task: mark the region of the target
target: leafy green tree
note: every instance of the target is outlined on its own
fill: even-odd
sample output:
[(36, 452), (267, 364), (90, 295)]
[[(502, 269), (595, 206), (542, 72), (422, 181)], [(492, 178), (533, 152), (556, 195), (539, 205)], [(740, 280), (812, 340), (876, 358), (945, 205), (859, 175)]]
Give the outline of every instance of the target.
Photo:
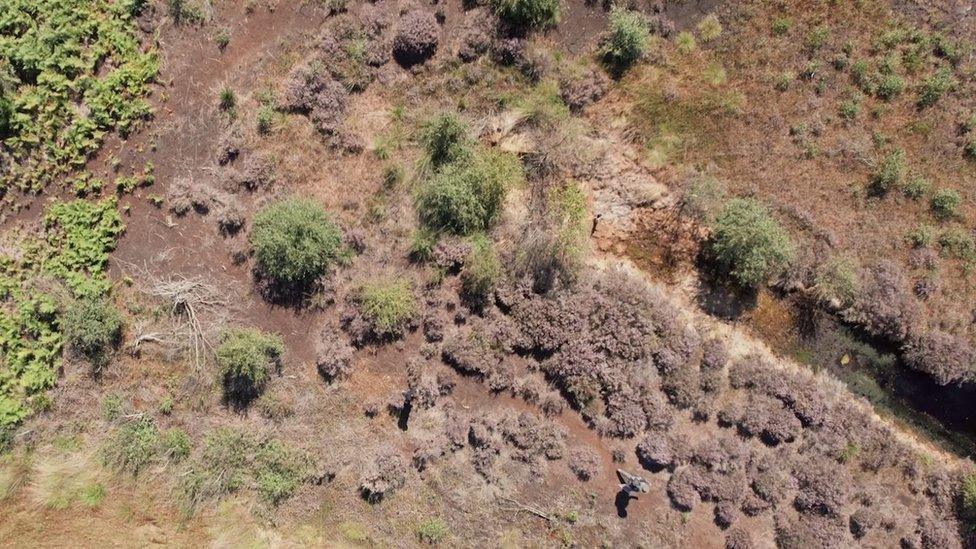
[(290, 285), (306, 284), (324, 273), (337, 257), (341, 246), (341, 233), (338, 227), (321, 207), (311, 200), (294, 198), (272, 204), (264, 208), (255, 216), (250, 238), (258, 265), (263, 272), (278, 282)]
[(492, 0), (491, 5), (498, 16), (511, 24), (525, 28), (541, 28), (554, 26), (558, 22), (559, 10), (559, 0)]
[(720, 265), (741, 285), (751, 287), (761, 284), (777, 271), (785, 267), (794, 258), (794, 249), (787, 232), (772, 216), (767, 208), (754, 199), (733, 199), (726, 203), (714, 222), (711, 249)]

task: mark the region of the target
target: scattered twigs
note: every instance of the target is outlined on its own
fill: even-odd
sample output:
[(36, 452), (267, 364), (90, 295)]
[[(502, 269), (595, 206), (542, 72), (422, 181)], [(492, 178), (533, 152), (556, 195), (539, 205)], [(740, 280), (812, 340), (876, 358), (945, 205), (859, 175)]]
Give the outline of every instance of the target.
[(511, 505), (508, 507), (504, 507), (500, 510), (517, 513), (522, 512), (526, 512), (549, 522), (553, 520), (551, 516), (537, 508), (521, 503), (514, 499), (503, 496), (498, 497)]

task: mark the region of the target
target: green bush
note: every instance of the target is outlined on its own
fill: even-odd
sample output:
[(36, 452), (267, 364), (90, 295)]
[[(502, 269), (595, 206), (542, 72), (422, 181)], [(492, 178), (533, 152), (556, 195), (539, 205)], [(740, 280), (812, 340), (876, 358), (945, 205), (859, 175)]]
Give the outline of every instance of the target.
[(847, 307), (852, 305), (859, 289), (857, 265), (851, 260), (846, 258), (832, 258), (818, 269), (815, 279), (814, 291), (821, 304), (835, 302), (841, 307)]
[(419, 140), (425, 150), (427, 158), (433, 168), (437, 169), (444, 165), (467, 159), (470, 155), (473, 143), (467, 126), (456, 114), (445, 112), (431, 118), (423, 124), (420, 131)]
[(961, 203), (961, 197), (955, 190), (947, 189), (942, 189), (935, 192), (930, 200), (930, 208), (934, 216), (942, 220), (952, 219), (958, 215), (958, 210)]
[(417, 312), (417, 305), (410, 283), (406, 280), (378, 279), (365, 283), (360, 289), (358, 300), (361, 314), (370, 324), (375, 336), (382, 338), (399, 336), (404, 331)]
[(236, 96), (233, 90), (225, 87), (220, 91), (218, 105), (221, 110), (226, 111), (233, 109), (236, 105)]
[(896, 74), (888, 74), (881, 77), (880, 81), (878, 81), (875, 91), (875, 95), (879, 98), (884, 100), (888, 100), (892, 99), (901, 93), (904, 88), (904, 82), (902, 78)]
[(273, 370), (278, 364), (285, 347), (280, 337), (263, 333), (257, 329), (245, 328), (224, 332), (216, 351), (216, 360), (220, 377), (223, 383), (226, 395), (230, 398), (246, 401), (258, 395), (264, 388)]
[(416, 230), (412, 233), (408, 254), (411, 260), (422, 263), (429, 261), (432, 257), (434, 248), (438, 240), (436, 232), (420, 228)]
[(933, 231), (931, 227), (927, 225), (919, 225), (907, 233), (905, 239), (914, 248), (924, 248), (929, 246), (933, 240)]
[(920, 89), (918, 103), (922, 107), (928, 107), (933, 105), (941, 99), (941, 97), (954, 88), (957, 83), (953, 77), (952, 72), (948, 69), (944, 68), (937, 71), (923, 82)]
[(494, 11), (499, 17), (516, 26), (526, 28), (542, 28), (554, 26), (558, 22), (559, 12), (559, 0), (492, 0), (491, 5)]
[(913, 200), (917, 200), (923, 197), (929, 193), (931, 189), (931, 185), (924, 177), (916, 176), (903, 185), (902, 191), (906, 197)]
[(964, 145), (963, 150), (965, 156), (972, 160), (976, 160), (976, 135), (968, 139)]
[(118, 311), (107, 300), (86, 297), (74, 300), (67, 305), (61, 320), (61, 327), (66, 341), (70, 350), (84, 357), (97, 367), (102, 366), (107, 360), (108, 352), (120, 339), (122, 327), (122, 319)]
[(468, 234), (488, 229), (496, 219), (508, 189), (521, 180), (522, 176), (521, 166), (515, 157), (505, 153), (487, 152), (476, 155), (470, 162), (448, 164), (417, 192), (415, 203), (421, 223), (431, 230), (442, 230), (457, 234)]
[(887, 154), (876, 166), (871, 181), (871, 190), (878, 195), (884, 195), (892, 189), (900, 186), (905, 173), (906, 167), (905, 152), (900, 149), (895, 149)]
[(186, 432), (178, 428), (172, 428), (163, 432), (160, 441), (160, 448), (163, 455), (169, 460), (173, 462), (181, 462), (189, 456), (191, 449), (191, 442)]
[(771, 31), (773, 35), (777, 36), (781, 36), (786, 34), (790, 30), (791, 24), (791, 19), (783, 17), (774, 20), (771, 25)]
[(641, 58), (645, 52), (650, 33), (646, 19), (638, 12), (614, 7), (609, 16), (609, 28), (602, 38), (599, 53), (606, 64), (613, 70), (623, 70)]
[(471, 241), (471, 247), (461, 272), (461, 280), (462, 290), (466, 297), (476, 304), (482, 304), (487, 300), (502, 274), (501, 262), (489, 239), (482, 235), (476, 235)]
[(423, 521), (417, 527), (416, 532), (419, 539), (424, 543), (433, 544), (437, 543), (444, 539), (449, 534), (449, 527), (442, 519), (436, 518)]
[(250, 239), (260, 269), (277, 282), (289, 285), (300, 285), (308, 283), (323, 274), (338, 256), (341, 244), (341, 231), (323, 209), (311, 200), (294, 198), (272, 204), (262, 209), (254, 218)]
[(771, 215), (767, 208), (755, 200), (747, 199), (731, 199), (723, 208), (714, 222), (711, 249), (720, 265), (741, 285), (751, 287), (761, 284), (777, 271), (785, 267), (792, 259), (794, 254), (793, 246), (787, 233)]
[(946, 231), (940, 235), (939, 240), (942, 256), (968, 261), (976, 260), (976, 241), (970, 233), (964, 230), (955, 228)]
[(102, 455), (104, 463), (120, 471), (126, 471), (136, 475), (156, 458), (158, 447), (158, 432), (152, 419), (148, 416), (142, 416), (119, 427), (102, 449)]

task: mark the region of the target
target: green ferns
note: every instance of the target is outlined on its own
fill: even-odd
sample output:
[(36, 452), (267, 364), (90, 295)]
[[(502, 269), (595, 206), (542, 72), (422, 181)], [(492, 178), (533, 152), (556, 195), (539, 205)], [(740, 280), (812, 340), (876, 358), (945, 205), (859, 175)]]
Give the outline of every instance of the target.
[(76, 201), (55, 204), (49, 208), (43, 219), (44, 233), (38, 238), (24, 236), (17, 246), (6, 247), (17, 251), (0, 256), (0, 294), (3, 300), (0, 315), (0, 431), (24, 419), (43, 398), (42, 392), (54, 384), (63, 341), (62, 331), (63, 313), (56, 297), (36, 286), (39, 280), (52, 280), (62, 283), (75, 298), (98, 299), (107, 294), (111, 286), (105, 272), (108, 256), (123, 228), (116, 206), (116, 198), (110, 198), (100, 202)]
[(152, 111), (144, 99), (158, 70), (158, 60), (154, 51), (143, 51), (133, 21), (145, 2), (140, 0), (6, 0), (0, 10), (0, 133), (4, 146), (0, 155), (0, 165), (9, 164), (11, 169), (0, 175), (0, 192), (12, 188), (36, 192), (58, 175), (81, 167), (88, 156), (99, 148), (105, 135), (115, 129), (125, 134)]

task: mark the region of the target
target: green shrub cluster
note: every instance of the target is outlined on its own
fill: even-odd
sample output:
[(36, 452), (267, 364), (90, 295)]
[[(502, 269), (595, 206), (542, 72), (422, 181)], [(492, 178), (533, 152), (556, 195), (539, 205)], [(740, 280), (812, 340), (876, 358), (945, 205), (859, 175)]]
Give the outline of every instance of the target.
[(971, 525), (976, 525), (976, 473), (971, 472), (963, 476), (959, 496), (962, 517)]
[(203, 438), (201, 452), (191, 460), (180, 486), (180, 492), (187, 511), (192, 512), (201, 502), (211, 499), (217, 499), (244, 489), (254, 490), (264, 504), (274, 506), (290, 497), (302, 483), (309, 480), (314, 470), (311, 458), (305, 453), (292, 448), (274, 439), (257, 440), (240, 430), (223, 427), (210, 432)]
[(928, 107), (933, 105), (939, 101), (943, 96), (954, 88), (957, 84), (951, 70), (947, 68), (941, 68), (928, 78), (924, 80), (919, 90), (919, 95), (918, 104), (922, 107)]
[(455, 114), (450, 112), (445, 112), (432, 117), (423, 123), (420, 130), (419, 140), (425, 151), (427, 160), (432, 168), (437, 169), (444, 165), (466, 159), (471, 153), (473, 144), (468, 126)]
[(416, 530), (417, 535), (421, 542), (429, 544), (435, 544), (441, 541), (448, 535), (450, 531), (446, 522), (438, 518), (422, 521), (417, 527)]
[(223, 333), (215, 354), (219, 374), (227, 397), (245, 402), (261, 393), (274, 370), (279, 364), (280, 357), (284, 350), (284, 345), (280, 337), (251, 328), (242, 328)]
[(599, 52), (601, 57), (610, 69), (614, 71), (622, 71), (638, 60), (644, 55), (650, 35), (650, 30), (646, 20), (641, 13), (620, 8), (614, 7), (610, 14), (608, 29), (602, 38)]
[(480, 305), (486, 302), (502, 274), (501, 262), (490, 240), (482, 234), (474, 236), (471, 240), (471, 246), (461, 271), (461, 284), (464, 295), (473, 303)]
[(905, 152), (901, 149), (895, 149), (884, 156), (877, 164), (872, 175), (871, 184), (871, 191), (878, 195), (884, 195), (891, 190), (900, 186), (905, 174), (906, 168)]
[(341, 231), (321, 206), (309, 199), (291, 198), (266, 206), (254, 216), (250, 239), (259, 268), (274, 281), (290, 286), (298, 286), (310, 283), (325, 272), (340, 254), (341, 242)]
[(495, 13), (502, 19), (515, 26), (525, 28), (542, 28), (554, 26), (558, 22), (559, 14), (559, 0), (491, 0), (491, 5)]
[(737, 283), (749, 287), (757, 286), (788, 264), (794, 256), (794, 250), (788, 234), (772, 216), (765, 206), (753, 199), (733, 199), (726, 203), (714, 222), (711, 244), (711, 250), (720, 266), (728, 272)]
[(151, 417), (147, 416), (142, 416), (118, 427), (113, 435), (105, 444), (102, 449), (102, 457), (105, 464), (121, 471), (125, 471), (136, 475), (147, 467), (158, 456), (159, 446), (158, 431)]
[(489, 229), (497, 217), (508, 189), (522, 180), (522, 170), (517, 158), (510, 154), (492, 151), (482, 151), (474, 154), (470, 160), (448, 164), (435, 174), (417, 193), (415, 204), (421, 223), (430, 229), (464, 235)]
[(933, 194), (930, 200), (930, 207), (932, 212), (938, 219), (945, 220), (955, 218), (958, 214), (958, 210), (961, 204), (961, 197), (957, 191), (950, 189), (940, 189)]
[(407, 280), (399, 280), (383, 278), (367, 282), (361, 287), (358, 297), (360, 311), (362, 315), (369, 323), (375, 335), (381, 338), (398, 336), (404, 331), (417, 312), (416, 299), (410, 284)]
[(0, 175), (0, 190), (11, 186), (23, 190), (38, 190), (56, 176), (81, 167), (88, 156), (99, 148), (107, 133), (116, 130), (125, 134), (152, 111), (144, 99), (158, 70), (158, 58), (153, 50), (143, 51), (134, 19), (145, 3), (141, 0), (6, 0), (0, 10), (0, 81), (6, 82), (2, 109), (4, 113), (3, 152), (11, 161), (11, 169)]

